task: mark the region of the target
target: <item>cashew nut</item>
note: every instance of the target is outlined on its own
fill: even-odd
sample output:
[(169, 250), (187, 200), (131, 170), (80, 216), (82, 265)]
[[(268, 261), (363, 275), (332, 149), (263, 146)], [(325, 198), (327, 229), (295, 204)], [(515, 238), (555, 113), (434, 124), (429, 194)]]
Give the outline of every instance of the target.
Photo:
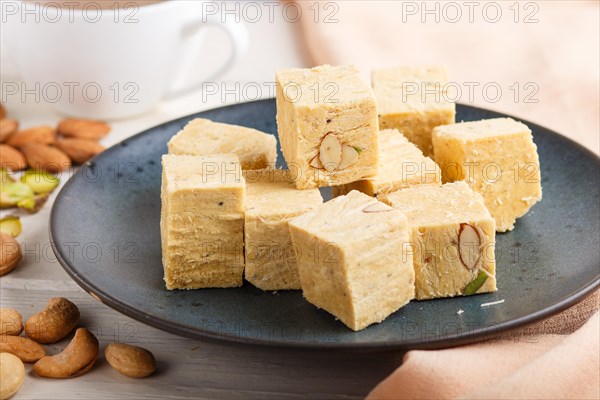
[(78, 328), (73, 339), (65, 349), (59, 354), (52, 356), (47, 356), (42, 358), (34, 364), (33, 369), (38, 376), (53, 378), (70, 378), (82, 375), (89, 371), (93, 366), (97, 359), (99, 352), (99, 346), (98, 339), (85, 328)]
[(30, 317), (26, 322), (25, 327), (25, 331), (28, 337), (39, 343), (55, 343), (67, 336), (73, 329), (79, 321), (80, 314), (77, 306), (64, 297), (50, 299), (46, 308), (42, 311)]

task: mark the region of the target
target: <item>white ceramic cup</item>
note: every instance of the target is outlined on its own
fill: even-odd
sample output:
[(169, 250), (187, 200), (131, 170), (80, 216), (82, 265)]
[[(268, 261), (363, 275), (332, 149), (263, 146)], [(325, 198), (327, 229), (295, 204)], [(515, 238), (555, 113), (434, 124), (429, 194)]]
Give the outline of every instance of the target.
[[(132, 3), (131, 7), (102, 9), (89, 4), (84, 9), (60, 8), (48, 3), (3, 0), (1, 4), (3, 29), (8, 35), (5, 42), (10, 56), (14, 58), (23, 82), (2, 82), (3, 97), (9, 102), (11, 96), (21, 97), (36, 95), (61, 113), (73, 116), (103, 119), (123, 118), (138, 115), (153, 109), (161, 99), (176, 97), (201, 88), (202, 82), (214, 79), (235, 64), (247, 49), (248, 35), (244, 25), (222, 22), (219, 15), (203, 15), (201, 1), (170, 0), (142, 6)], [(205, 26), (219, 26), (227, 33), (232, 45), (231, 54), (211, 77), (194, 77), (194, 69), (199, 58), (206, 63), (220, 63), (208, 54), (199, 56), (200, 46), (205, 36)], [(174, 82), (190, 82), (175, 87)]]

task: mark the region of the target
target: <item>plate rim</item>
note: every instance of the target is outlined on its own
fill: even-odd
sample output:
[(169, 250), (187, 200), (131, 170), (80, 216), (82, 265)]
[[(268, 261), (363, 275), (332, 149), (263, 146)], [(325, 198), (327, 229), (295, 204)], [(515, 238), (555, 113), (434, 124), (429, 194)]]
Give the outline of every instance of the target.
[[(400, 343), (394, 342), (362, 343), (358, 344), (350, 343), (300, 342), (249, 338), (227, 333), (215, 333), (205, 329), (193, 328), (180, 324), (154, 317), (127, 304), (99, 288), (80, 275), (64, 256), (56, 241), (57, 210), (65, 191), (83, 171), (81, 167), (72, 174), (56, 196), (50, 212), (49, 223), (49, 234), (51, 247), (59, 263), (67, 273), (83, 290), (102, 303), (119, 312), (135, 320), (166, 332), (196, 340), (208, 340), (224, 343), (259, 346), (263, 347), (314, 350), (331, 350), (361, 352), (391, 351), (395, 350), (438, 349), (485, 341), (498, 336), (502, 333), (530, 324), (555, 315), (581, 301), (600, 286), (600, 275), (579, 290), (550, 306), (526, 315), (497, 324), (492, 327), (482, 327), (470, 330), (466, 333), (456, 333), (427, 340), (411, 340)], [(276, 99), (268, 98), (255, 101), (231, 104), (205, 110), (170, 120), (146, 129), (115, 144), (87, 162), (84, 166), (94, 162), (96, 158), (107, 157), (124, 143), (175, 122), (189, 120), (204, 112), (217, 111), (235, 106), (258, 103), (270, 103)], [(502, 112), (461, 103), (456, 104), (480, 112), (500, 114), (521, 121), (529, 127), (543, 130), (570, 144), (594, 159), (600, 169), (600, 156), (581, 144), (551, 129)]]

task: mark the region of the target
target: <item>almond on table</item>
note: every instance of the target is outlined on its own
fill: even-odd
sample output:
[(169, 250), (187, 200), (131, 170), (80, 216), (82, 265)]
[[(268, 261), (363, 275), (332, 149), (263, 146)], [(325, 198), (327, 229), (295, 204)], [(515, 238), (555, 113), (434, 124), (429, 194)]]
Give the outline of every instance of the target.
[[(420, 300), (444, 297), (449, 297), (496, 291), (494, 246), (495, 240), (495, 222), (484, 204), (480, 195), (473, 192), (464, 181), (442, 185), (420, 185), (406, 188), (384, 196), (382, 201), (403, 212), (407, 217), (412, 230), (412, 244), (415, 274), (416, 298)], [(473, 291), (475, 280), (483, 281)]]
[(49, 126), (40, 126), (27, 129), (14, 133), (7, 139), (6, 144), (10, 145), (17, 148), (19, 148), (32, 143), (52, 145), (56, 142), (56, 130)]
[(13, 134), (18, 131), (19, 124), (18, 121), (11, 119), (0, 119), (0, 143), (4, 143)]
[(71, 167), (71, 160), (65, 153), (55, 147), (49, 146), (44, 144), (30, 143), (21, 148), (22, 151), (30, 167), (36, 169), (53, 173), (57, 173), (66, 170)]
[(11, 146), (4, 144), (0, 144), (0, 168), (7, 169), (13, 171), (19, 171), (27, 168), (27, 161), (23, 153)]
[(93, 140), (73, 138), (66, 138), (57, 140), (56, 147), (68, 155), (75, 164), (82, 165), (90, 159), (105, 150), (105, 147)]
[(12, 335), (4, 335), (0, 337), (0, 353), (9, 353), (13, 354), (26, 363), (34, 363), (46, 355), (46, 351), (44, 347), (30, 338)]
[(108, 124), (100, 121), (85, 119), (67, 119), (62, 121), (58, 125), (58, 132), (65, 137), (72, 137), (81, 139), (98, 140), (104, 137), (110, 132), (111, 128)]
[(22, 258), (22, 253), (20, 248), (20, 244), (10, 235), (2, 232), (0, 232), (0, 276), (6, 275), (12, 271), (17, 267), (20, 262)]

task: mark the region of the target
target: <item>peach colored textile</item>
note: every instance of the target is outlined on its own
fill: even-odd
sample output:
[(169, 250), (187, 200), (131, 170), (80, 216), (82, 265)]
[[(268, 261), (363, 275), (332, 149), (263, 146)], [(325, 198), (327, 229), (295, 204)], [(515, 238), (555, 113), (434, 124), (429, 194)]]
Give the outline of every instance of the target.
[(571, 335), (542, 335), (513, 340), (496, 341), (438, 351), (412, 351), (406, 354), (403, 365), (374, 389), (369, 395), (368, 399), (562, 399), (596, 399), (600, 396), (599, 347), (599, 316), (597, 312), (584, 326)]
[[(452, 81), (463, 90), (459, 101), (504, 112), (549, 127), (599, 153), (600, 137), (600, 1), (550, 1), (520, 2), (517, 12), (512, 1), (478, 2), (471, 14), (465, 2), (423, 1), (360, 1), (320, 1), (318, 16), (314, 1), (295, 2), (303, 8), (300, 28), (309, 64), (357, 64), (367, 80), (372, 69), (386, 66), (431, 64), (447, 66)], [(402, 366), (374, 389), (368, 399), (600, 399), (599, 321), (598, 312), (599, 296), (597, 291), (584, 301), (553, 317), (509, 333), (501, 339), (473, 345), (438, 351), (410, 351), (405, 356)], [(447, 3), (458, 4), (462, 16), (458, 22), (452, 22), (456, 15)], [(495, 6), (500, 5), (502, 17), (493, 23)], [(483, 11), (487, 3), (496, 3), (488, 8), (484, 17)], [(502, 93), (497, 97), (493, 91), (499, 87)]]
[[(310, 64), (357, 64), (368, 80), (372, 68), (400, 65), (440, 64), (448, 68), (451, 81), (461, 87), (460, 101), (508, 113), (553, 129), (599, 152), (600, 122), (599, 102), (600, 96), (600, 1), (549, 1), (519, 2), (518, 13), (513, 1), (477, 2), (470, 12), (466, 2), (424, 1), (321, 1), (318, 16), (314, 0), (297, 2), (304, 10), (299, 23)], [(489, 22), (494, 20), (497, 4), (502, 15), (497, 22)], [(501, 94), (495, 95), (499, 86)], [(455, 21), (460, 11), (460, 20)]]

